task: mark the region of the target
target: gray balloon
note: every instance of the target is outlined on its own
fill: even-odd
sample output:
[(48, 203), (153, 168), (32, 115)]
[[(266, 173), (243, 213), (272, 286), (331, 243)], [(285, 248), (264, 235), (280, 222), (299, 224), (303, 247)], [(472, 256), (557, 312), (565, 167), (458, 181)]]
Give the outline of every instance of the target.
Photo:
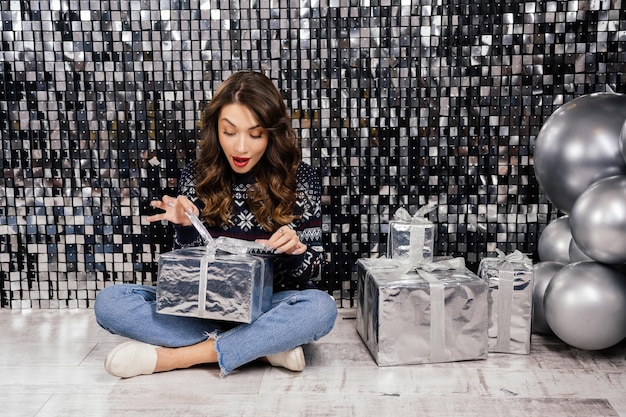
[(623, 158), (624, 156), (624, 161), (626, 161), (626, 119), (624, 119), (624, 123), (622, 125), (622, 132), (619, 137), (619, 148), (622, 153)]
[(569, 216), (563, 216), (551, 222), (547, 225), (541, 233), (538, 243), (538, 254), (541, 261), (552, 261), (564, 264), (570, 263), (569, 252), (569, 248), (572, 237), (569, 221)]
[(547, 324), (557, 337), (566, 343), (574, 347), (586, 350), (596, 350), (608, 348), (618, 343), (626, 337), (626, 277), (618, 271), (610, 266), (590, 261), (582, 261), (565, 266), (551, 279), (545, 291), (544, 298), (544, 310)]
[(549, 200), (561, 211), (569, 214), (576, 198), (592, 184), (600, 179), (615, 175), (626, 174), (626, 162), (620, 150), (620, 136), (623, 122), (626, 117), (626, 95), (611, 93), (594, 93), (576, 98), (563, 105), (548, 118), (542, 127), (536, 139), (534, 154), (534, 171), (539, 184)]
[[(595, 260), (593, 259), (584, 253), (578, 246), (573, 238), (572, 238), (570, 242), (569, 251), (569, 255), (570, 261), (571, 263), (575, 262), (589, 260), (587, 261), (591, 261)], [(570, 221), (570, 229), (571, 227), (571, 219)]]
[(573, 238), (582, 252), (596, 261), (609, 264), (618, 264), (626, 262), (626, 176), (621, 175), (603, 179), (591, 185), (578, 199), (574, 205), (570, 217), (570, 227)]
[(545, 318), (544, 307), (544, 299), (545, 291), (550, 281), (559, 270), (566, 265), (556, 262), (548, 261), (546, 262), (540, 262), (534, 265), (533, 284), (532, 300), (533, 304), (532, 321), (532, 331), (536, 333), (553, 334)]

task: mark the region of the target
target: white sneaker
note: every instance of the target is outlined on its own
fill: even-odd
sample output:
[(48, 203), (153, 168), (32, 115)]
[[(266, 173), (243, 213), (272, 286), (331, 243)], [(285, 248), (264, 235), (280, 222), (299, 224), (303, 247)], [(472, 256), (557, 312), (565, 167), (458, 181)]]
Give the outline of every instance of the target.
[(105, 360), (105, 368), (107, 372), (114, 376), (124, 378), (128, 378), (140, 375), (153, 374), (157, 364), (157, 357), (156, 346), (136, 341), (129, 341), (116, 346), (107, 356)]
[(269, 362), (272, 366), (282, 367), (289, 370), (298, 372), (303, 370), (306, 366), (304, 354), (302, 347), (298, 346), (296, 348), (276, 354), (270, 355), (266, 357)]

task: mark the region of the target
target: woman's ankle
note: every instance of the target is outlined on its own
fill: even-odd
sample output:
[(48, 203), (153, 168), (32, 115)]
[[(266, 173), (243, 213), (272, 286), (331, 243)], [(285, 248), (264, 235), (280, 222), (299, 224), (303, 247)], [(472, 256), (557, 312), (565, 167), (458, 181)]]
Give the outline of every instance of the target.
[(214, 341), (210, 339), (194, 345), (175, 348), (157, 348), (157, 364), (154, 372), (162, 372), (177, 369), (185, 369), (197, 365), (217, 362), (217, 354), (214, 347)]

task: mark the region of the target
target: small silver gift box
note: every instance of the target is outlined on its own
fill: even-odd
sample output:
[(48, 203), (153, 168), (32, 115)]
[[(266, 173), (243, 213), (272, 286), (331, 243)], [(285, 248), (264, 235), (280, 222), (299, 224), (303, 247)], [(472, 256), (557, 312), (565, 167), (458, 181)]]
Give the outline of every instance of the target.
[(428, 263), (416, 269), (403, 262), (392, 259), (364, 259), (357, 260), (358, 279), (356, 327), (359, 334), (379, 366), (401, 365), (487, 359), (487, 284), (465, 267), (462, 257), (439, 262)]
[(533, 264), (529, 257), (516, 250), (512, 254), (506, 255), (498, 249), (498, 257), (483, 258), (479, 264), (478, 275), (487, 282), (489, 289), (488, 295), (489, 307), (489, 321), (488, 336), (489, 352), (494, 352), (518, 354), (530, 354), (532, 311), (532, 292), (534, 273)]
[(436, 207), (436, 204), (431, 203), (419, 209), (412, 217), (403, 207), (395, 212), (394, 217), (389, 223), (389, 227), (387, 247), (387, 258), (394, 259), (408, 260), (411, 264), (415, 264), (423, 262), (431, 262), (433, 258), (435, 229), (434, 224), (425, 217), (431, 211)]
[(233, 254), (218, 250), (211, 260), (211, 254), (207, 255), (207, 249), (203, 247), (176, 249), (162, 254), (158, 257), (157, 296), (157, 313), (237, 322), (250, 323), (271, 308), (273, 288), (272, 274), (273, 268), (272, 257), (265, 255)]

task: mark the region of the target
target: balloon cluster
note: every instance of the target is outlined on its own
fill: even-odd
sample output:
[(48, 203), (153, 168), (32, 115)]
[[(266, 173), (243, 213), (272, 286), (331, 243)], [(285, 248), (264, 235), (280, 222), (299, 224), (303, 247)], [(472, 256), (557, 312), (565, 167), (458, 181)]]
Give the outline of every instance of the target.
[(540, 236), (538, 244), (539, 263), (535, 265), (533, 330), (542, 333), (553, 333), (567, 344), (582, 349), (592, 350), (608, 348), (626, 338), (626, 198), (626, 95), (609, 93), (594, 93), (577, 98), (563, 105), (548, 118), (537, 136), (534, 157), (535, 174), (540, 186), (551, 203), (565, 214), (547, 225)]

